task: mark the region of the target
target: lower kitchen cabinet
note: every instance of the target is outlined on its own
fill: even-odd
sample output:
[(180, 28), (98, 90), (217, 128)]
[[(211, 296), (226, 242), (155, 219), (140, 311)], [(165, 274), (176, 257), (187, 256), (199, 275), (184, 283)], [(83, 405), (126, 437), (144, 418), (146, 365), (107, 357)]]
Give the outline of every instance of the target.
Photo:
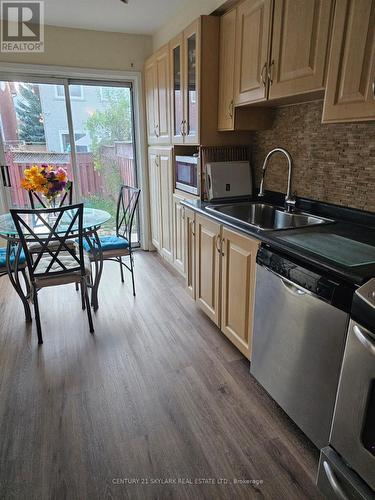
[(189, 209), (185, 209), (186, 261), (186, 287), (190, 295), (195, 298), (198, 305), (222, 331), (235, 346), (250, 360), (251, 354), (256, 266), (256, 257), (259, 246), (259, 241), (225, 227), (209, 218), (196, 214)]
[(195, 285), (196, 301), (199, 306), (210, 318), (216, 325), (220, 327), (220, 276), (221, 254), (220, 242), (221, 236), (221, 226), (220, 224), (200, 215), (196, 215), (195, 222), (195, 259), (196, 281)]
[(185, 225), (184, 221), (185, 215), (185, 209), (180, 203), (186, 199), (182, 196), (177, 194), (173, 194), (173, 199), (172, 203), (173, 207), (173, 265), (181, 274), (185, 275)]
[(194, 299), (196, 298), (195, 291), (195, 212), (185, 207), (184, 208), (184, 234), (185, 238), (184, 242), (185, 252), (185, 277), (186, 289), (190, 296)]
[(152, 242), (155, 247), (167, 261), (172, 262), (173, 258), (172, 217), (172, 184), (173, 180), (172, 169), (172, 148), (149, 148), (149, 152), (148, 156), (149, 162), (150, 205)]
[(251, 356), (251, 344), (253, 320), (253, 313), (255, 286), (256, 257), (259, 246), (259, 241), (253, 239), (231, 230), (224, 227), (222, 230), (222, 253), (221, 274), (222, 278), (221, 305), (221, 330), (249, 360)]

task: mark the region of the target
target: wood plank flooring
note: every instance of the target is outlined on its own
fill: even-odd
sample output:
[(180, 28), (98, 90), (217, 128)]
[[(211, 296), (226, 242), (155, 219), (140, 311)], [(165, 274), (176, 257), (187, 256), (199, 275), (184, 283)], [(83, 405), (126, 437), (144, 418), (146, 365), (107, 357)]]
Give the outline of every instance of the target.
[(314, 485), (318, 452), (249, 374), (249, 363), (225, 338), (184, 291), (182, 280), (154, 254), (139, 252), (136, 256), (136, 275), (137, 297), (131, 295), (130, 273), (126, 274), (126, 283), (121, 285), (118, 264), (106, 262), (99, 295), (100, 307), (94, 318), (96, 334), (90, 335), (85, 313), (80, 309), (80, 298), (73, 285), (41, 290), (40, 299), (44, 344), (38, 347), (35, 326), (25, 325), (21, 304), (5, 276), (0, 282), (0, 498), (28, 499), (263, 499), (309, 499), (320, 498)]

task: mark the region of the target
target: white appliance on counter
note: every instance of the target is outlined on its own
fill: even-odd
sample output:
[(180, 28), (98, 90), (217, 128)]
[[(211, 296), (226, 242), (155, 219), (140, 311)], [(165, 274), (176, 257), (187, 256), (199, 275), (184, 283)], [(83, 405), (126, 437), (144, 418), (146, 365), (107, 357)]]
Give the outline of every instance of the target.
[(252, 196), (253, 190), (252, 173), (250, 163), (247, 161), (225, 161), (223, 162), (212, 162), (206, 163), (206, 188), (209, 201), (222, 200), (229, 198), (234, 198)]

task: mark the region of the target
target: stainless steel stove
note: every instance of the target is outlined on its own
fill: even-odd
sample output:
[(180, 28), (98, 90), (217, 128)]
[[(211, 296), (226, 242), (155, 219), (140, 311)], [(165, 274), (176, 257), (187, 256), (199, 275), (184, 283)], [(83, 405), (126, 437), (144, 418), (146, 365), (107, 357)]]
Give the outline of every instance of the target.
[(350, 321), (334, 414), (332, 427), (330, 435), (330, 446), (323, 449), (321, 453), (317, 482), (319, 490), (329, 499), (351, 500), (364, 499), (375, 499), (375, 343), (375, 279), (373, 279), (357, 290), (354, 295)]

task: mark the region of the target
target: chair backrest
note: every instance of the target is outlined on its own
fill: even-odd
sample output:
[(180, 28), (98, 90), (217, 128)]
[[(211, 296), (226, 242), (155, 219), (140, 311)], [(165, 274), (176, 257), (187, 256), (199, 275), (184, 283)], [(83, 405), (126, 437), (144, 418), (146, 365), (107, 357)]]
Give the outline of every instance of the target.
[[(39, 195), (36, 191), (31, 190), (28, 192), (30, 205), (32, 209), (36, 209), (35, 203), (37, 203), (38, 207), (47, 208), (44, 200), (43, 202), (43, 197)], [(73, 182), (71, 181), (68, 189), (64, 193), (61, 198), (58, 206), (59, 208), (66, 205), (72, 205), (73, 201)]]
[[(74, 205), (49, 209), (14, 209), (10, 210), (12, 217), (20, 239), (21, 246), (24, 251), (31, 281), (34, 282), (35, 278), (43, 278), (79, 272), (84, 276), (85, 268), (83, 246), (83, 203)], [(78, 248), (72, 247), (71, 242), (73, 238), (78, 242)], [(32, 251), (33, 244), (38, 246), (38, 252)]]
[(130, 248), (131, 246), (131, 232), (134, 220), (134, 217), (139, 199), (141, 190), (127, 185), (122, 185), (120, 189), (117, 207), (116, 220), (116, 235), (127, 239)]

